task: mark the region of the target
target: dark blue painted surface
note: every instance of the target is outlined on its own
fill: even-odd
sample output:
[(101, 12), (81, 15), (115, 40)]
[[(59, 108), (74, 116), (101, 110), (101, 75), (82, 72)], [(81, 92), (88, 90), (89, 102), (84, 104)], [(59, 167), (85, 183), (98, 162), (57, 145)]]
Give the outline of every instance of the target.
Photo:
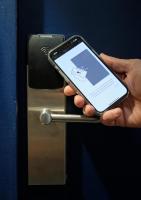
[(17, 196), (17, 148), (16, 150), (17, 145), (16, 122), (16, 0), (1, 0), (0, 3), (0, 95), (0, 152), (0, 200), (16, 200)]

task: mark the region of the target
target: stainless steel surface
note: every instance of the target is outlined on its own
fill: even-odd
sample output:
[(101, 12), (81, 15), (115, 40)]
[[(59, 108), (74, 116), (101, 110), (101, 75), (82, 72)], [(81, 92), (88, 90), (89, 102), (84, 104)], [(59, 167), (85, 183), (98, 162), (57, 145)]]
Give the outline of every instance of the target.
[(44, 108), (41, 113), (40, 118), (41, 123), (45, 125), (47, 125), (51, 123), (52, 122), (75, 122), (79, 123), (77, 122), (83, 123), (81, 122), (86, 123), (98, 123), (101, 121), (98, 118), (86, 117), (82, 115), (68, 114), (63, 114), (59, 113), (59, 114), (54, 113), (50, 113), (52, 112), (48, 109)]
[(43, 126), (40, 121), (40, 114), (44, 107), (48, 108), (51, 112), (60, 113), (64, 114), (64, 109), (65, 101), (64, 96), (62, 90), (40, 90), (28, 88), (28, 175), (29, 173), (28, 181), (29, 179), (28, 185), (56, 185), (65, 183), (65, 124), (61, 123), (57, 123), (55, 122), (47, 126)]

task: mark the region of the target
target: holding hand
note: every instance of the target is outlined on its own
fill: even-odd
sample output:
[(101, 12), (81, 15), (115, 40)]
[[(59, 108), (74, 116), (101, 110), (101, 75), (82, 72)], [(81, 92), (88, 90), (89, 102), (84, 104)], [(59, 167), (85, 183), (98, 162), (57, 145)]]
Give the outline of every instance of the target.
[[(101, 54), (100, 56), (103, 61), (114, 71), (117, 73), (126, 84), (130, 92), (128, 97), (117, 107), (113, 109), (104, 112), (101, 117), (101, 123), (102, 123), (109, 126), (113, 126), (132, 127), (141, 127), (141, 60), (139, 59), (120, 59), (105, 55), (106, 54)], [(85, 102), (84, 98), (79, 95), (76, 94), (74, 90), (70, 86), (66, 86), (64, 89), (64, 94), (67, 96), (75, 95), (74, 99), (74, 103), (77, 107), (82, 108), (85, 115), (89, 116), (93, 116), (95, 113), (95, 108), (90, 105)]]

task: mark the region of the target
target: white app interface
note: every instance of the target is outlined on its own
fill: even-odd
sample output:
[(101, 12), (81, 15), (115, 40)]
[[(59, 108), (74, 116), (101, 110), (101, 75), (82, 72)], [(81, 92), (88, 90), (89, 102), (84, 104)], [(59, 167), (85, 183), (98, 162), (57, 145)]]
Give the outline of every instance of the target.
[(99, 112), (103, 111), (107, 108), (114, 102), (127, 93), (127, 90), (120, 82), (104, 65), (95, 55), (85, 44), (85, 43), (82, 42), (55, 60), (57, 64), (61, 69), (69, 78), (75, 85), (79, 90)]

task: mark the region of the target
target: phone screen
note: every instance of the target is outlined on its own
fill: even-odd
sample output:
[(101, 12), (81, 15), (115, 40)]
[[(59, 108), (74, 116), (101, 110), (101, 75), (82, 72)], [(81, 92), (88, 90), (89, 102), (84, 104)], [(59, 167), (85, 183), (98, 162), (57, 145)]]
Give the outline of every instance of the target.
[(127, 89), (121, 82), (106, 66), (98, 57), (87, 45), (85, 42), (81, 41), (81, 42), (71, 48), (62, 55), (61, 55), (54, 60), (61, 70), (69, 79), (80, 92), (95, 108), (98, 112), (102, 112), (110, 107), (116, 102), (120, 99), (127, 94)]

